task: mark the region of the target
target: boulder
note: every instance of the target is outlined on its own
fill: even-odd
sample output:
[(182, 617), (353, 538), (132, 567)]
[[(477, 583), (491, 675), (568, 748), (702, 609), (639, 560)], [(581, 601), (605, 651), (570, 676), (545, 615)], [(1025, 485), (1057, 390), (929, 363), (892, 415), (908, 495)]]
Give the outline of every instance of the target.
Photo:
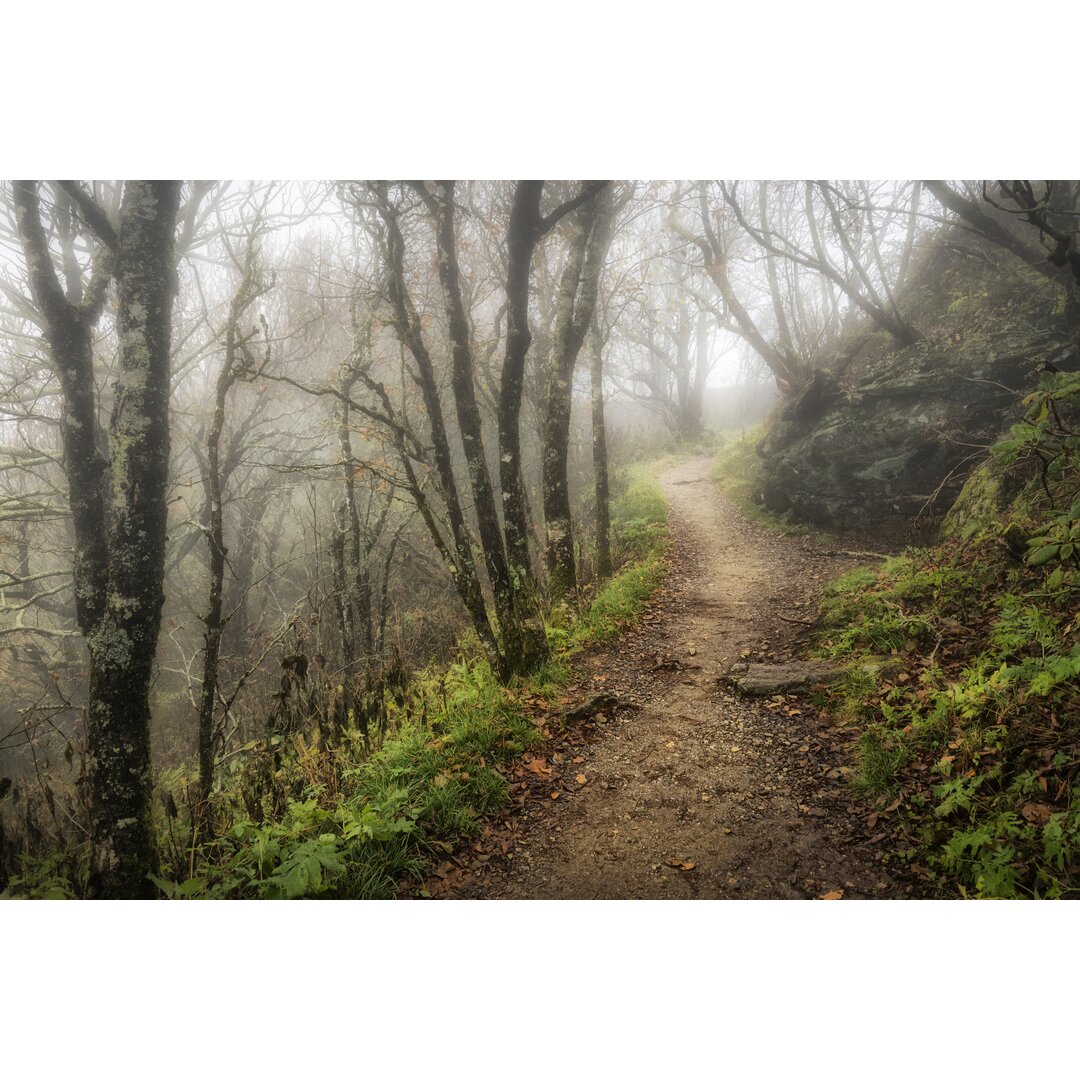
[(1014, 417), (1021, 391), (1033, 385), (1040, 362), (1060, 344), (1051, 335), (1016, 352), (983, 355), (977, 364), (969, 358), (947, 357), (924, 343), (891, 357), (879, 372), (842, 387), (838, 380), (822, 377), (778, 414), (758, 448), (763, 462), (757, 492), (765, 507), (826, 528), (879, 533), (901, 529), (906, 536), (914, 519), (944, 514), (958, 494), (973, 462), (973, 449), (992, 443)]

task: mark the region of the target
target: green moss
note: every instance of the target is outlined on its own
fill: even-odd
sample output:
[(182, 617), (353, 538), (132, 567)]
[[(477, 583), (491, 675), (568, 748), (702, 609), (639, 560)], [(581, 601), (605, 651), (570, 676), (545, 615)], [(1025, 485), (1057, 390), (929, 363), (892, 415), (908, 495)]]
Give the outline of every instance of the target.
[(984, 462), (969, 474), (962, 489), (943, 520), (941, 527), (942, 536), (948, 538), (969, 539), (982, 534), (987, 534), (999, 527), (1003, 519), (1008, 516), (1008, 507), (1011, 500), (1006, 497), (999, 471), (989, 462)]

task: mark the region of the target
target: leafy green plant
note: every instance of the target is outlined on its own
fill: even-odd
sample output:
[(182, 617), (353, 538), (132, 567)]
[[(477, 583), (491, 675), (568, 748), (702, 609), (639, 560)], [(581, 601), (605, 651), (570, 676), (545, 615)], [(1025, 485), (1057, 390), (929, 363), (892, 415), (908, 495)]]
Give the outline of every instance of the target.
[(848, 662), (848, 673), (831, 691), (838, 716), (859, 727), (853, 788), (866, 797), (906, 808), (889, 819), (898, 847), (905, 846), (945, 894), (992, 898), (1080, 896), (1080, 790), (1073, 781), (1080, 762), (1070, 750), (1080, 738), (1080, 596), (1070, 585), (1071, 566), (1017, 564), (991, 536), (975, 541), (909, 551), (879, 567), (855, 571), (833, 582), (823, 601), (825, 627), (819, 647), (826, 654)]
[(60, 853), (49, 853), (42, 856), (22, 855), (18, 857), (19, 872), (11, 877), (0, 899), (14, 898), (59, 900), (74, 899), (77, 894), (76, 887), (69, 876), (64, 855)]

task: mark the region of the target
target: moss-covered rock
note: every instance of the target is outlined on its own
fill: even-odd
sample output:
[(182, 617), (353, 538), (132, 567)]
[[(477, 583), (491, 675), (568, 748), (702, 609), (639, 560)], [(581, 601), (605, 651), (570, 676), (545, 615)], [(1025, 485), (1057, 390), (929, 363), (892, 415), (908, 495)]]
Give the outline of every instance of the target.
[(1024, 552), (1028, 533), (1015, 520), (1028, 515), (1029, 509), (1024, 494), (1027, 483), (1024, 477), (1016, 472), (1005, 472), (990, 460), (985, 460), (968, 474), (963, 486), (940, 524), (943, 538), (967, 539), (993, 531), (999, 532), (1013, 551)]

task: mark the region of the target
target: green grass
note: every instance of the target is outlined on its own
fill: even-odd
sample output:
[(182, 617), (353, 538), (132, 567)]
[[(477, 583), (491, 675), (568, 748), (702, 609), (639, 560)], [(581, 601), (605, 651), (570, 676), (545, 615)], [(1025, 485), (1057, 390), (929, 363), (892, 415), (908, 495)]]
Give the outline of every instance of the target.
[(572, 625), (566, 639), (567, 647), (575, 650), (609, 640), (633, 621), (662, 580), (665, 569), (664, 557), (667, 533), (667, 504), (656, 475), (669, 464), (665, 461), (631, 467), (626, 492), (614, 503), (612, 515), (614, 557), (624, 565), (601, 589)]
[(758, 425), (722, 446), (714, 458), (711, 468), (711, 476), (729, 496), (736, 500), (743, 509), (755, 509), (764, 512), (753, 494), (762, 470), (762, 460), (755, 449), (765, 432), (765, 425)]

